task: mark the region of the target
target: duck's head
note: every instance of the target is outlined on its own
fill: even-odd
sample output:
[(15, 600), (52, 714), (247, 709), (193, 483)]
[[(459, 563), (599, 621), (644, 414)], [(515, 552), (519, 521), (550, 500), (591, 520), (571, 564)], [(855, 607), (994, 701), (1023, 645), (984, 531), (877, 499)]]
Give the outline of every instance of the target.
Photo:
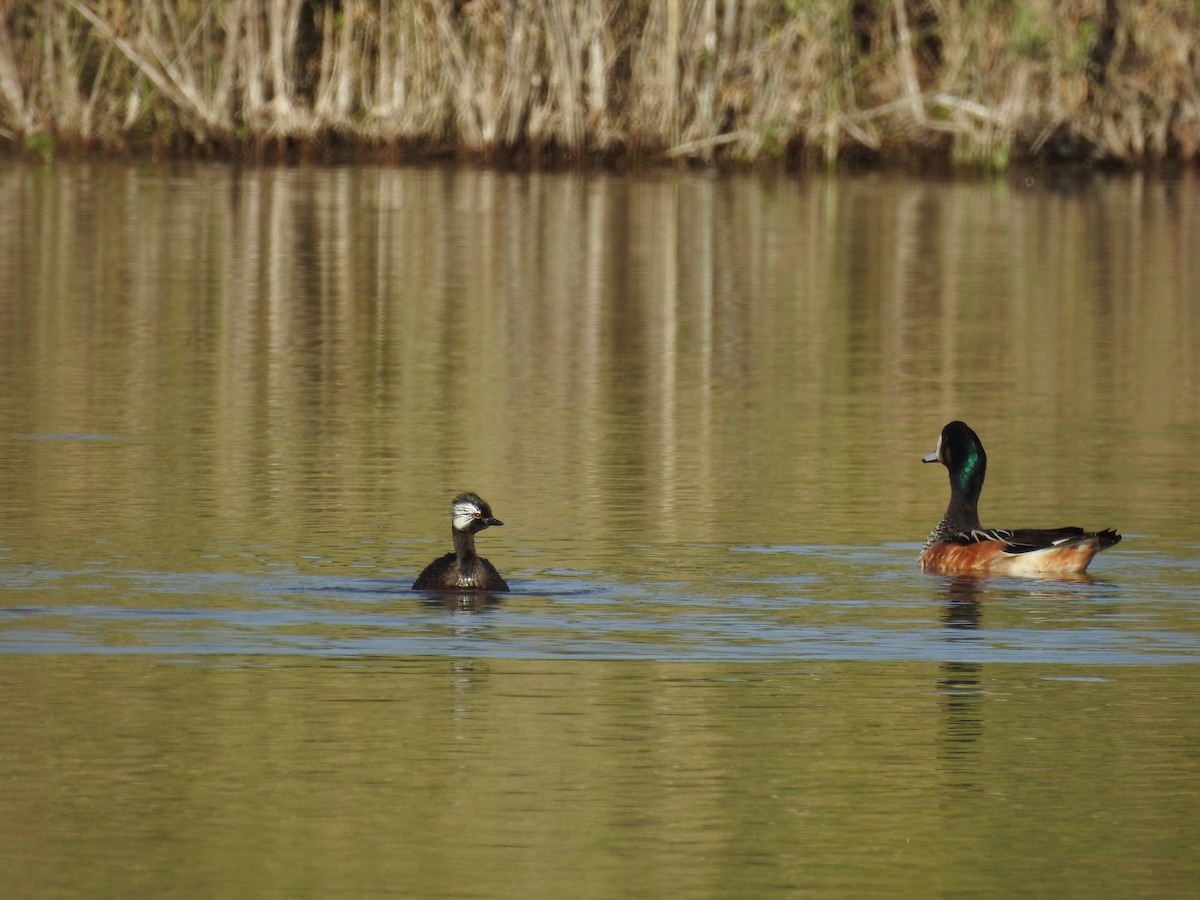
[(949, 470), (952, 482), (961, 490), (968, 491), (972, 483), (981, 484), (986, 468), (987, 457), (981, 442), (976, 433), (962, 421), (952, 421), (943, 428), (934, 451), (921, 458), (924, 463), (941, 462)]
[(458, 495), (452, 503), (451, 511), (453, 530), (472, 534), (476, 533), (490, 526), (499, 526), (504, 524), (495, 518), (489, 505), (483, 499), (473, 492), (465, 492)]

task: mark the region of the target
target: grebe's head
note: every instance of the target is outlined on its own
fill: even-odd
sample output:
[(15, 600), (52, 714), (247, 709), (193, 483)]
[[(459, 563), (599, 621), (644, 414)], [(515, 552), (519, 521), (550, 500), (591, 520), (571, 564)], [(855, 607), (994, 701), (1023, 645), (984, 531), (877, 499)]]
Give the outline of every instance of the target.
[(471, 533), (476, 533), (490, 526), (499, 526), (504, 524), (493, 516), (491, 508), (483, 499), (473, 492), (465, 492), (458, 495), (452, 503), (451, 512), (453, 528), (457, 531)]

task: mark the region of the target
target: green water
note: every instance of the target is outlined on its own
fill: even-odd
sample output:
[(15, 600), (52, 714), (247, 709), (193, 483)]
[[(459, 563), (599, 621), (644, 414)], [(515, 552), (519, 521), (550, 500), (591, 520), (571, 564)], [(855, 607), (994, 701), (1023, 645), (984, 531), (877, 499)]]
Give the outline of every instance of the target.
[[(877, 176), (795, 181), (660, 173), (643, 176), (519, 175), (446, 169), (145, 167), (81, 164), (0, 170), (0, 828), (0, 882), (12, 896), (770, 897), (799, 895), (1190, 896), (1199, 888), (1200, 528), (1199, 198), (1195, 179), (1063, 178), (961, 183)], [(948, 499), (945, 470), (918, 462), (950, 418), (969, 421), (988, 448), (984, 525), (1118, 527), (1126, 538), (1074, 581), (946, 578), (917, 572), (915, 556)], [(476, 604), (416, 597), (407, 588), (426, 562), (449, 549), (449, 498), (463, 488), (481, 492), (505, 524), (478, 537), (514, 592)]]
[(750, 896), (811, 890), (843, 894), (1182, 895), (1197, 876), (1194, 751), (1200, 728), (1191, 714), (1200, 698), (1192, 672), (1174, 667), (1097, 671), (1064, 666), (842, 663), (765, 665), (548, 662), (438, 658), (173, 660), (95, 657), (6, 657), (0, 665), (5, 683), (27, 685), (9, 707), (3, 753), (6, 882), (11, 886), (84, 894), (514, 896)]

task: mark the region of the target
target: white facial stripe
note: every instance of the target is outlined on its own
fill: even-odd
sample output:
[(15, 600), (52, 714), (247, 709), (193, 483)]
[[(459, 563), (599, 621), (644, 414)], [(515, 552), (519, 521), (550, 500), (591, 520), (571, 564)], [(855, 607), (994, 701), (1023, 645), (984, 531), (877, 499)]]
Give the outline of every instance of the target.
[(462, 503), (455, 503), (452, 508), (452, 519), (453, 527), (460, 531), (464, 531), (468, 529), (471, 523), (480, 511), (474, 504), (464, 502)]

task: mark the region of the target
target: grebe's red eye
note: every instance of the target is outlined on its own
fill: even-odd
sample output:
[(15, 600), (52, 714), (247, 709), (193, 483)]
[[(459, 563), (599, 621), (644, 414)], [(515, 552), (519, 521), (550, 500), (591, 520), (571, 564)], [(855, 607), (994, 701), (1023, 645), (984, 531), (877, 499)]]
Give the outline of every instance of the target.
[(473, 517), (477, 519), (482, 518), (482, 514), (480, 511), (476, 511), (472, 513)]

